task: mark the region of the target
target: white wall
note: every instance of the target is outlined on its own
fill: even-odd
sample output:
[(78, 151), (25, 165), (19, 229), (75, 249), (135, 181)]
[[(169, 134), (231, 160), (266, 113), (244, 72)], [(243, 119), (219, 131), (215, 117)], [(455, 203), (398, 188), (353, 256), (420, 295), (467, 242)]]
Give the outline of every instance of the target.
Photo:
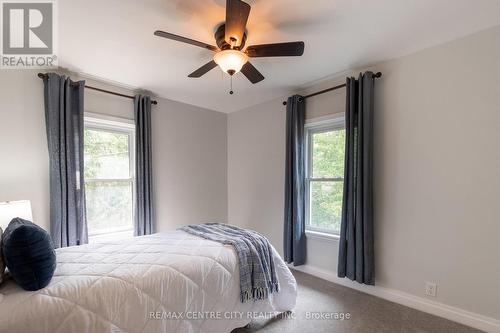
[(271, 241), (278, 251), (282, 254), (282, 241), (283, 209), (285, 142), (285, 115), (281, 98), (247, 110), (229, 114), (228, 119), (228, 217), (229, 223), (256, 229), (264, 233)]
[(155, 195), (156, 218), (159, 232), (171, 229), (187, 224), (193, 224), (209, 222), (227, 222), (227, 154), (226, 150), (227, 136), (227, 115), (222, 113), (206, 110), (180, 103), (161, 99), (152, 117), (154, 174), (153, 182)]
[[(425, 280), (438, 283), (438, 295), (433, 300), (500, 320), (500, 265), (498, 260), (500, 227), (497, 207), (500, 196), (500, 150), (497, 145), (500, 140), (500, 83), (500, 27), (477, 34), (373, 67), (384, 74), (376, 83), (375, 154), (375, 204), (376, 278), (379, 286), (423, 297)], [(282, 98), (228, 115), (228, 170), (229, 222), (253, 228), (267, 235), (278, 250), (282, 251), (284, 173), (285, 115)], [(307, 265), (336, 274), (337, 243), (308, 238)], [(337, 91), (329, 96), (324, 95), (308, 100), (308, 118), (338, 112), (343, 106), (345, 95)], [(307, 89), (313, 91), (335, 84), (340, 80), (332, 80)]]
[[(227, 221), (226, 134), (226, 115), (221, 113), (190, 106), (164, 99), (158, 99), (159, 104), (152, 109), (153, 135), (153, 165), (155, 184), (154, 191), (157, 227), (161, 231), (174, 228), (185, 223), (198, 223), (208, 221)], [(2, 70), (0, 76), (0, 201), (27, 199), (31, 200), (34, 222), (49, 230), (49, 191), (48, 158), (44, 117), (43, 82), (36, 75), (37, 71), (17, 70)], [(85, 111), (133, 119), (133, 105), (131, 100), (85, 89)], [(131, 90), (121, 87), (113, 86), (86, 79), (91, 85), (127, 94), (133, 94)]]
[(0, 201), (27, 199), (31, 201), (34, 221), (48, 230), (49, 226), (48, 220), (49, 216), (49, 177), (48, 154), (46, 140), (45, 123), (43, 103), (43, 84), (34, 71), (20, 71), (2, 70), (0, 76)]

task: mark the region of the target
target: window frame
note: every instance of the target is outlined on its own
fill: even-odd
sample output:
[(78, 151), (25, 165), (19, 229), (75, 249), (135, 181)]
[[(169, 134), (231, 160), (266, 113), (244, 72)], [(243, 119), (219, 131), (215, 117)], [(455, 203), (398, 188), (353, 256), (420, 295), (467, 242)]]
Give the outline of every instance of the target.
[[(113, 133), (128, 134), (129, 154), (129, 178), (105, 179), (95, 178), (97, 179), (90, 179), (84, 178), (84, 185), (88, 182), (121, 182), (131, 184), (132, 194), (132, 220), (135, 215), (136, 189), (135, 150), (135, 124), (133, 120), (128, 119), (85, 112), (84, 117), (84, 130), (88, 129)], [(104, 232), (89, 232), (89, 242), (92, 238), (97, 239), (105, 237), (108, 238), (114, 234), (122, 234), (130, 231), (132, 236), (134, 231), (133, 220), (132, 225), (126, 228), (122, 227), (109, 229)]]
[(325, 119), (312, 120), (304, 125), (305, 133), (304, 137), (305, 143), (305, 195), (305, 227), (307, 235), (319, 238), (338, 238), (340, 234), (340, 230), (325, 229), (311, 226), (311, 183), (316, 181), (331, 182), (344, 182), (344, 177), (332, 178), (325, 177), (317, 178), (312, 177), (313, 160), (312, 137), (315, 134), (344, 129), (345, 131), (345, 120), (344, 116), (336, 116)]

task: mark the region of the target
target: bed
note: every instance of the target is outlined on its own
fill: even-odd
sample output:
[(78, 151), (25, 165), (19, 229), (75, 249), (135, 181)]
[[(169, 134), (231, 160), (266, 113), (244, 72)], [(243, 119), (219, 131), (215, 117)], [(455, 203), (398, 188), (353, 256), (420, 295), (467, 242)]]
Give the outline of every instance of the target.
[(54, 277), (47, 287), (35, 292), (24, 291), (11, 280), (4, 283), (0, 288), (0, 332), (192, 332), (223, 333), (248, 324), (253, 316), (266, 316), (292, 310), (295, 305), (297, 290), (295, 279), (277, 252), (273, 249), (277, 275), (281, 291), (270, 295), (269, 299), (240, 303), (239, 272), (236, 254), (232, 247), (200, 238), (179, 230), (171, 232), (161, 233), (124, 240), (57, 249), (57, 267)]

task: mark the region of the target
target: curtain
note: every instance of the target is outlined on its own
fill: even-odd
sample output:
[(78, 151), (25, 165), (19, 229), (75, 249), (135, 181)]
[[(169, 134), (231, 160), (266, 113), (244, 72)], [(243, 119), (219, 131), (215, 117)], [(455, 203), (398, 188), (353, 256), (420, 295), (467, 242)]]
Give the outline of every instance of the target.
[(286, 119), (286, 154), (284, 220), (284, 253), (286, 262), (291, 263), (295, 266), (305, 264), (306, 254), (305, 217), (305, 159), (304, 145), (305, 103), (302, 96), (296, 95), (289, 98), (287, 102)]
[(50, 231), (52, 239), (56, 248), (84, 244), (88, 242), (87, 225), (86, 221), (85, 204), (83, 158), (83, 141), (84, 81), (73, 82), (67, 76), (49, 73), (44, 79), (45, 117), (49, 157), (50, 187)]
[(136, 197), (134, 223), (135, 224), (134, 233), (137, 236), (152, 234), (154, 232), (153, 221), (152, 174), (152, 158), (151, 135), (151, 100), (149, 96), (137, 95), (134, 99), (134, 105), (136, 132), (136, 145), (135, 149), (136, 157)]
[(373, 128), (374, 106), (374, 75), (371, 71), (360, 75), (358, 79), (348, 77), (346, 84), (347, 91), (345, 120), (346, 124), (346, 139), (343, 202), (339, 247), (338, 272), (338, 277), (346, 277), (357, 282), (371, 285), (375, 284), (374, 263), (373, 205)]

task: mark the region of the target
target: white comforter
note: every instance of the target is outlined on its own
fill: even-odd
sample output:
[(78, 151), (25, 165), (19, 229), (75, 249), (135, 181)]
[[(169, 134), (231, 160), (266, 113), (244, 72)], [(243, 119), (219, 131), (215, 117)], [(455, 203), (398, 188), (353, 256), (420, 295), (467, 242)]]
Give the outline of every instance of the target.
[(248, 315), (266, 315), (272, 312), (281, 312), (294, 309), (296, 298), (296, 281), (286, 266), (274, 249), (277, 274), (281, 290), (266, 300), (244, 303), (240, 303), (239, 271), (236, 253), (232, 247), (196, 237), (180, 231), (138, 237), (127, 240), (57, 249), (57, 268), (51, 283), (44, 289), (34, 292), (24, 291), (11, 280), (0, 286), (0, 332), (192, 332), (205, 332), (216, 333), (229, 332), (234, 328), (244, 326), (250, 322)]

